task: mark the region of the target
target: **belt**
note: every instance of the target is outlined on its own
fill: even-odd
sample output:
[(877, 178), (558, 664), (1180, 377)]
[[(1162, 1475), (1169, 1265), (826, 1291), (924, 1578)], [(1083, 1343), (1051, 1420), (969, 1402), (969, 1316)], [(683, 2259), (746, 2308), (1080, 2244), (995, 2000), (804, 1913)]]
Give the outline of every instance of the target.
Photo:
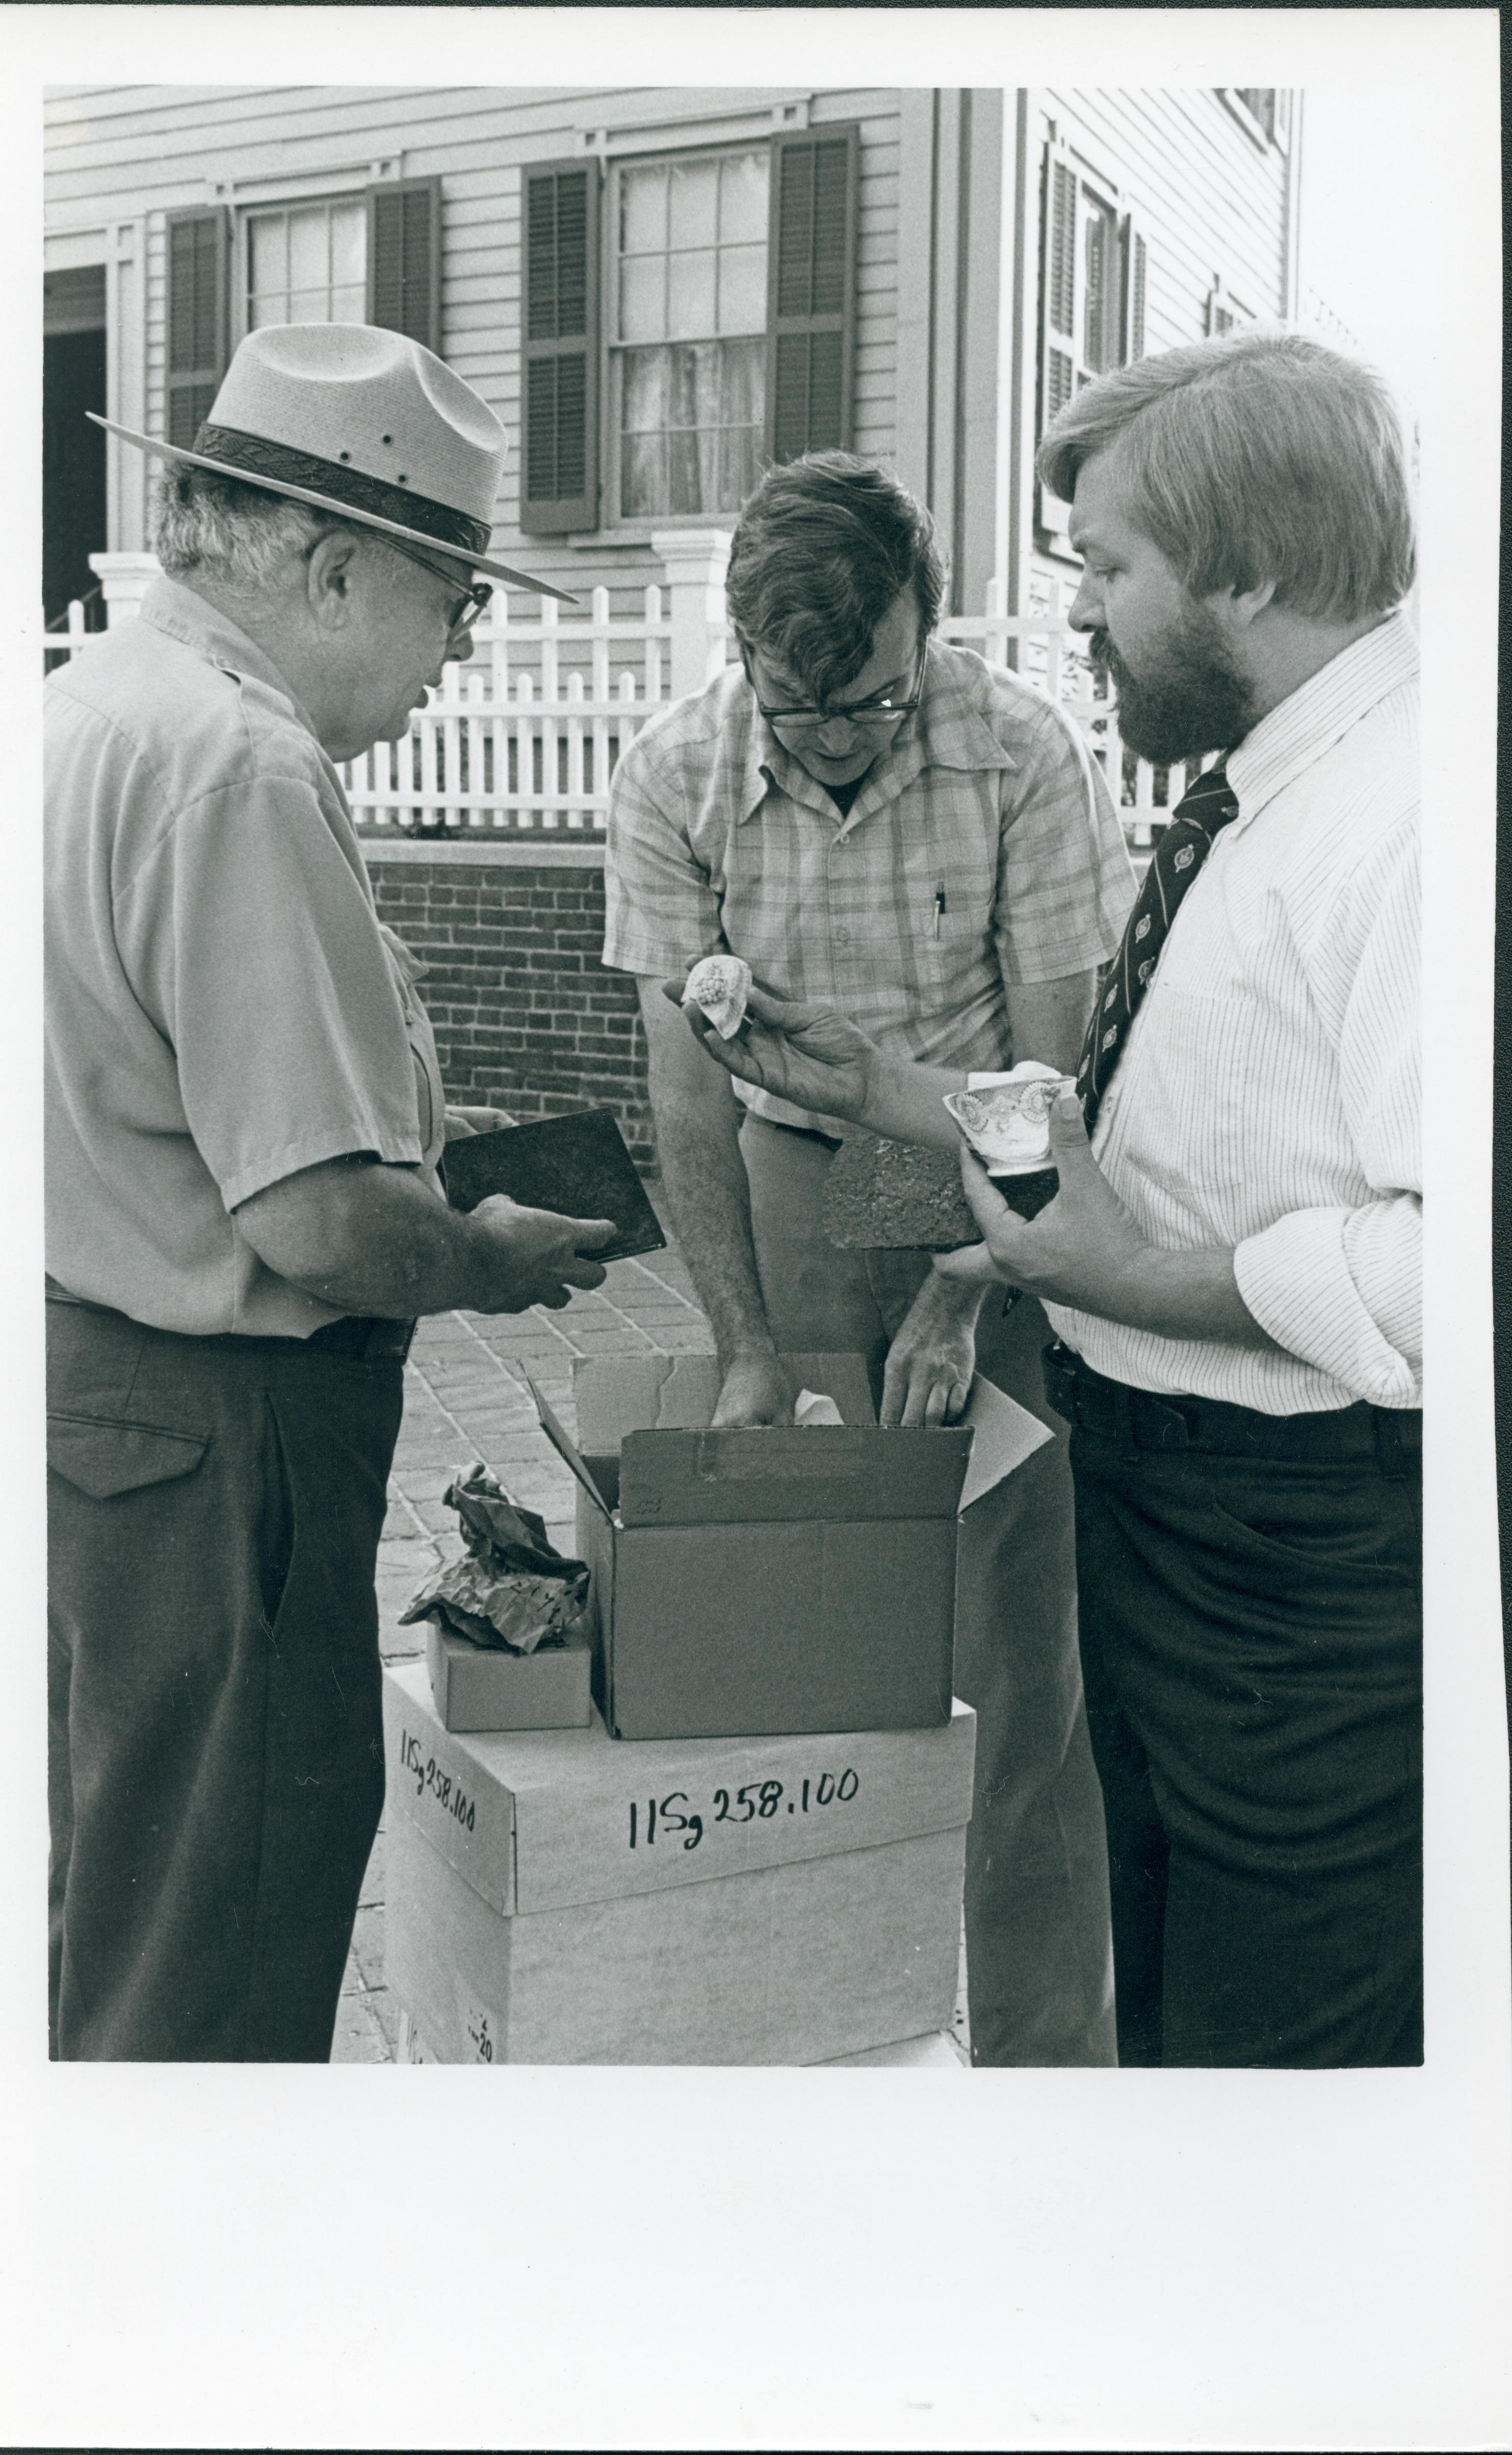
[[(159, 1330), (156, 1335), (192, 1337), (195, 1345), (237, 1352), (275, 1352), (295, 1356), (311, 1352), (352, 1360), (373, 1360), (393, 1356), (402, 1361), (408, 1354), (415, 1325), (413, 1320), (370, 1316), (343, 1316), (303, 1338), (272, 1334), (212, 1333), (203, 1335)], [(47, 1301), (86, 1309), (115, 1321), (131, 1320), (117, 1310), (76, 1296), (49, 1276), (46, 1283)]]
[(1079, 1431), (1114, 1442), (1122, 1454), (1200, 1452), (1248, 1458), (1320, 1463), (1375, 1460), (1384, 1475), (1397, 1480), (1410, 1472), (1421, 1451), (1421, 1410), (1388, 1410), (1359, 1402), (1341, 1410), (1278, 1415), (1191, 1394), (1159, 1394), (1133, 1388), (1099, 1374), (1058, 1339), (1043, 1351), (1045, 1395), (1053, 1409)]

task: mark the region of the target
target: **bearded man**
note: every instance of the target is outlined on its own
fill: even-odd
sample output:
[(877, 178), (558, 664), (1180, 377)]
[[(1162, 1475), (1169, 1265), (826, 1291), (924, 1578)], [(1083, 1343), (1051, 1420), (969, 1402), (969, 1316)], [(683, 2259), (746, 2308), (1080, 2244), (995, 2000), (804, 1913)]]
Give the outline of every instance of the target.
[[(1397, 416), (1372, 372), (1298, 335), (1252, 333), (1148, 358), (1088, 385), (1050, 426), (1038, 456), (1040, 479), (1073, 505), (1070, 533), (1085, 565), (1072, 618), (1117, 685), (1123, 741), (1161, 763), (1222, 754), (1173, 810), (1090, 1023), (1077, 1082), (1053, 1124), (1059, 1195), (1031, 1222), (1016, 1218), (968, 1153), (962, 1172), (986, 1241), (941, 1263), (945, 1275), (997, 1275), (1041, 1297), (1057, 1339), (1046, 1354), (1046, 1392), (1072, 1428), (1082, 1674), (1109, 1836), (1119, 2061), (1267, 2066), (1402, 2065), (1421, 2060), (1421, 1218), (1416, 639), (1401, 608), (1414, 578), (1413, 526)], [(910, 1140), (947, 1142), (940, 1094), (962, 1086), (959, 1073), (902, 1065), (830, 1011), (757, 998), (750, 1041), (709, 1049), (749, 1081)]]

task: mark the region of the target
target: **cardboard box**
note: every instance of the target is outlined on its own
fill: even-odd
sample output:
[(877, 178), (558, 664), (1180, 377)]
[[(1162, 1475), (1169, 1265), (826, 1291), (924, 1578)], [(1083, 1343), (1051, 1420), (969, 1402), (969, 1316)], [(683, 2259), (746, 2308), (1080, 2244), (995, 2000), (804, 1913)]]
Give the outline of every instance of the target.
[(615, 1746), (597, 1716), (587, 1731), (463, 1735), (446, 1733), (431, 1703), (424, 1666), (412, 1663), (384, 1674), (388, 1779), (386, 1981), (434, 2059), (452, 2062), (808, 2064), (922, 2038), (950, 2020), (957, 1990), (965, 1828), (970, 1810), (976, 1716), (958, 1705), (946, 1724), (921, 1731)]
[[(933, 2031), (920, 2038), (828, 2059), (813, 2068), (831, 2069), (872, 2068), (922, 2068), (959, 2071), (970, 2066), (947, 2032)], [(408, 2064), (430, 2064), (441, 2061), (408, 2013), (400, 2012), (396, 2060)]]
[(879, 1430), (861, 1357), (844, 1354), (786, 1356), (795, 1383), (836, 1399), (841, 1424), (712, 1431), (719, 1368), (709, 1356), (582, 1359), (575, 1366), (577, 1443), (533, 1386), (541, 1424), (578, 1482), (575, 1550), (591, 1568), (595, 1700), (614, 1736), (629, 1739), (928, 1728), (950, 1715), (958, 1516), (1051, 1435), (1038, 1420), (979, 1376), (959, 1428)]
[(586, 1637), (522, 1655), (500, 1649), (480, 1647), (455, 1634), (433, 1616), (427, 1618), (427, 1660), (432, 1694), (439, 1719), (448, 1731), (518, 1731), (587, 1727), (592, 1717), (591, 1677), (592, 1649)]

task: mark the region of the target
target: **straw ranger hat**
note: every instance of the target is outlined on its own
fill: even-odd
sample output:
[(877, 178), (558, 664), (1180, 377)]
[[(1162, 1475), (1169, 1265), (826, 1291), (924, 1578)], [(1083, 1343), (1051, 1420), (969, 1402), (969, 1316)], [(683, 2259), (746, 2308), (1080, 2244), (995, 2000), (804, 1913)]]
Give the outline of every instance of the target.
[(300, 324), (255, 329), (237, 348), (192, 450), (129, 429), (89, 411), (94, 423), (156, 456), (202, 468), (302, 502), (413, 544), (439, 548), (475, 570), (568, 603), (574, 597), (488, 557), (494, 507), (508, 448), (504, 430), (486, 402), (443, 361), (409, 337), (386, 329), (352, 324)]

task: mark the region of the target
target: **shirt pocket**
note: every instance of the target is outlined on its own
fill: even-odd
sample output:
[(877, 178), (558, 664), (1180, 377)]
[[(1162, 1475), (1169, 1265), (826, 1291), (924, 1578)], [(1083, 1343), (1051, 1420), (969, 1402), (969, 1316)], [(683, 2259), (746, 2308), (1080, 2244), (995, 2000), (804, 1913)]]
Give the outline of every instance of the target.
[(100, 1499), (183, 1477), (197, 1470), (211, 1443), (212, 1435), (120, 1419), (54, 1412), (48, 1417), (48, 1467), (88, 1496)]
[(984, 964), (997, 971), (993, 939), (997, 884), (995, 850), (972, 831), (931, 827), (917, 843), (909, 842), (905, 831), (894, 871), (895, 914), (900, 944), (922, 987), (947, 999), (951, 993), (975, 994)]

